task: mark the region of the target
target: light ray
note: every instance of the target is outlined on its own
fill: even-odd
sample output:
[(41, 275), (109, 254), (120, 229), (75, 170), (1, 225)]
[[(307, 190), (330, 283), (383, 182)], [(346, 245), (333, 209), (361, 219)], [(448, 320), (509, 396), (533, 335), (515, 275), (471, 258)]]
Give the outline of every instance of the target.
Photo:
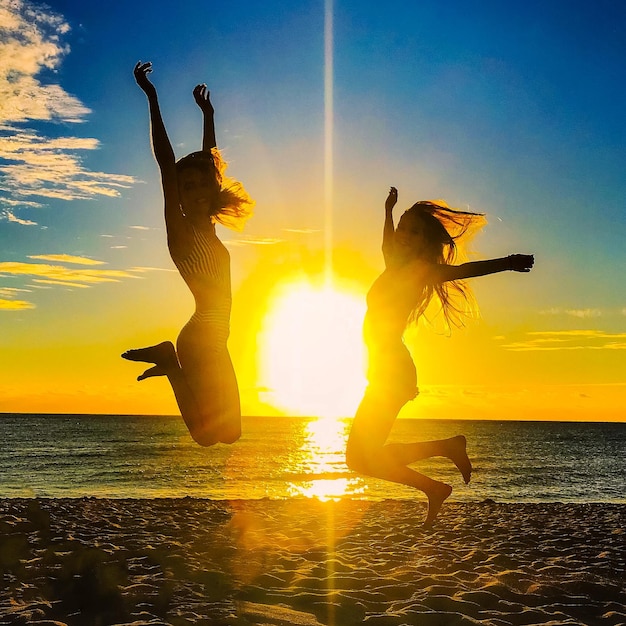
[[(333, 111), (333, 75), (334, 71), (333, 28), (333, 0), (325, 0), (325, 21), (324, 25), (325, 67), (324, 83), (325, 95), (325, 161), (324, 174), (325, 204), (325, 283), (327, 288), (332, 287), (333, 265), (333, 124), (334, 120)], [(328, 519), (327, 527), (328, 531), (327, 536), (329, 556), (334, 552), (335, 539), (334, 534), (334, 520)], [(329, 597), (333, 591), (333, 584), (334, 572), (331, 565), (332, 559), (328, 559), (328, 591)], [(331, 601), (329, 605), (328, 619), (331, 624), (335, 623), (334, 605)]]
[(333, 0), (326, 0), (325, 5), (324, 36), (324, 56), (325, 60), (324, 77), (324, 123), (325, 127), (324, 136), (324, 219), (325, 265), (325, 277), (326, 285), (330, 286), (332, 282), (333, 260), (333, 124), (334, 120), (333, 111), (333, 85), (334, 63), (333, 24)]

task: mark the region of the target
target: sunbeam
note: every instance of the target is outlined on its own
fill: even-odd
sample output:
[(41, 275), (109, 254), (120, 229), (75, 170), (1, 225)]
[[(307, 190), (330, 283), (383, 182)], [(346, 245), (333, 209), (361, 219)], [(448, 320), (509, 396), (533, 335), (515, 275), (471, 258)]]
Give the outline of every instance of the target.
[(324, 123), (325, 127), (324, 156), (324, 224), (325, 259), (325, 275), (326, 283), (329, 287), (332, 281), (333, 259), (333, 127), (333, 86), (334, 60), (333, 55), (334, 51), (333, 38), (333, 0), (326, 0), (325, 5), (324, 40), (324, 56), (325, 60), (324, 77)]

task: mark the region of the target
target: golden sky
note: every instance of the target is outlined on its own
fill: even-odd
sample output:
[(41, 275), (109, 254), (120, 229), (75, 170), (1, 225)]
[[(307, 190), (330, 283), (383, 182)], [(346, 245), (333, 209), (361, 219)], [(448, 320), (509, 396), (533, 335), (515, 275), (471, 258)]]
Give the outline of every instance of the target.
[[(366, 290), (383, 267), (380, 246), (384, 199), (391, 184), (401, 191), (397, 216), (416, 200), (442, 198), (452, 206), (486, 212), (489, 224), (474, 242), (474, 259), (534, 252), (537, 266), (529, 275), (505, 274), (478, 279), (473, 283), (483, 317), (447, 337), (424, 325), (406, 336), (418, 367), (421, 395), (403, 410), (402, 416), (488, 419), (623, 420), (626, 403), (626, 305), (621, 268), (625, 267), (623, 206), (626, 195), (623, 67), (626, 55), (615, 21), (625, 17), (596, 15), (590, 2), (564, 6), (538, 16), (524, 6), (485, 7), (472, 14), (441, 14), (439, 2), (403, 3), (393, 15), (373, 1), (335, 8), (331, 67), (321, 3), (237, 2), (240, 19), (234, 29), (230, 9), (199, 3), (170, 23), (141, 2), (103, 14), (90, 3), (39, 4), (0, 0), (6, 62), (0, 68), (0, 403), (1, 412), (177, 414), (177, 408), (165, 379), (135, 382), (140, 367), (119, 358), (126, 349), (174, 339), (193, 311), (192, 299), (166, 253), (157, 167), (150, 151), (146, 101), (134, 83), (131, 70), (137, 60), (152, 60), (166, 124), (178, 157), (199, 148), (201, 121), (190, 94), (196, 82), (207, 82), (214, 96), (218, 142), (230, 163), (229, 173), (243, 181), (256, 202), (256, 214), (242, 233), (218, 229), (231, 253), (234, 297), (230, 347), (240, 383), (244, 414), (353, 414), (364, 384), (360, 332)], [(331, 265), (333, 285), (324, 285)], [(140, 18), (140, 32), (129, 26)]]

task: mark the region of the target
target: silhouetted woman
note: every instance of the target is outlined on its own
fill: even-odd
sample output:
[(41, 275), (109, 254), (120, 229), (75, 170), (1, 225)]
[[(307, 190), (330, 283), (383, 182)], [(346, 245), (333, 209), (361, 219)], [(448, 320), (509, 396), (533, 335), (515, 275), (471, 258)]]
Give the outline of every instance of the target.
[(534, 262), (533, 256), (517, 254), (502, 258), (453, 265), (458, 242), (486, 223), (482, 215), (450, 210), (445, 205), (426, 201), (417, 203), (405, 212), (394, 231), (392, 211), (397, 201), (397, 190), (392, 187), (386, 200), (382, 250), (386, 268), (373, 284), (367, 295), (367, 311), (364, 322), (364, 337), (369, 353), (368, 386), (355, 416), (347, 445), (346, 459), (349, 467), (360, 473), (421, 489), (428, 497), (428, 512), (424, 525), (430, 526), (452, 489), (449, 485), (432, 479), (408, 467), (412, 462), (436, 456), (445, 457), (455, 463), (467, 484), (470, 480), (472, 467), (466, 452), (466, 439), (461, 435), (443, 440), (405, 444), (399, 443), (389, 444), (385, 443), (400, 409), (418, 394), (416, 370), (411, 357), (403, 342), (403, 334), (409, 322), (417, 322), (433, 299), (437, 300), (448, 325), (460, 325), (464, 314), (471, 303), (471, 294), (462, 280), (504, 271), (529, 272)]
[(126, 351), (122, 356), (126, 359), (154, 364), (137, 379), (166, 375), (174, 392), (181, 414), (194, 440), (202, 446), (235, 442), (241, 435), (240, 401), (237, 381), (227, 347), (231, 306), (230, 254), (216, 235), (215, 222), (238, 228), (251, 212), (253, 203), (239, 182), (224, 177), (226, 166), (216, 146), (214, 112), (206, 85), (197, 85), (193, 91), (194, 97), (203, 114), (203, 134), (202, 151), (189, 154), (177, 162), (161, 116), (156, 90), (147, 75), (152, 71), (151, 63), (138, 63), (134, 69), (135, 80), (148, 97), (153, 151), (161, 172), (168, 248), (172, 259), (195, 299), (196, 311), (178, 335), (176, 349), (170, 340), (150, 347)]

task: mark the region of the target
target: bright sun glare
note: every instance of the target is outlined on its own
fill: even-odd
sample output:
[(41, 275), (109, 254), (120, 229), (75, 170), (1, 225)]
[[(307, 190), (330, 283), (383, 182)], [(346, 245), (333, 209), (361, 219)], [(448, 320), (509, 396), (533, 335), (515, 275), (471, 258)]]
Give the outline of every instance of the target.
[(356, 295), (329, 287), (316, 288), (306, 283), (289, 285), (275, 297), (265, 320), (260, 339), (261, 369), (268, 392), (268, 402), (293, 415), (308, 415), (322, 417), (353, 416), (365, 386), (364, 364), (365, 355), (361, 332), (365, 303)]

